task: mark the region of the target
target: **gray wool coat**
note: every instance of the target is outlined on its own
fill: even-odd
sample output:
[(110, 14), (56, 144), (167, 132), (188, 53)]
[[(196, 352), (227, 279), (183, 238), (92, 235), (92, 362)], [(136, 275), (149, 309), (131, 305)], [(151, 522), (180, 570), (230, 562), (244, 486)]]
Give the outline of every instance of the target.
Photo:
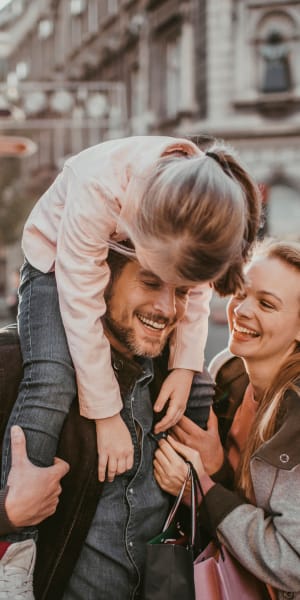
[[(218, 483), (206, 495), (207, 505), (219, 538), (228, 549), (244, 566), (261, 580), (275, 588), (278, 600), (285, 600), (289, 599), (300, 600), (300, 380), (299, 383), (299, 394), (289, 390), (284, 397), (283, 412), (278, 429), (273, 437), (265, 443), (256, 451), (251, 460), (251, 473), (256, 501), (256, 505), (251, 504), (235, 492)], [(222, 361), (219, 356), (218, 371)], [(228, 353), (222, 356), (228, 359)]]

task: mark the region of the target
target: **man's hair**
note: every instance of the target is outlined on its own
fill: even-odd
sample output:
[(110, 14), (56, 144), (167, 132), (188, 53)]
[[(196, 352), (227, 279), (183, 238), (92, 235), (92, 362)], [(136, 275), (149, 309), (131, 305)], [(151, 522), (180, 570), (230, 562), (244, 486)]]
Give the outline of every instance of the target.
[[(114, 284), (120, 276), (124, 268), (128, 262), (132, 260), (132, 256), (118, 252), (117, 250), (109, 249), (107, 259), (107, 263), (109, 267), (110, 271), (110, 278), (105, 290), (104, 296), (106, 303), (111, 295), (112, 288)], [(125, 248), (132, 249), (132, 245), (128, 240), (124, 242), (121, 245)]]

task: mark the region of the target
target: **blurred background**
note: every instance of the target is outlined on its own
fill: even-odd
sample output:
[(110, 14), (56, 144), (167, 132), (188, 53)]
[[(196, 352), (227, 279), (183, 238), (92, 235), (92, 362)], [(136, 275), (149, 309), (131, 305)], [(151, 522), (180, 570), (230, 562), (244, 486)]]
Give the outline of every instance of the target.
[[(18, 270), (22, 262), (20, 241), (23, 224), (33, 205), (53, 180), (67, 157), (90, 145), (109, 139), (128, 135), (165, 134), (190, 137), (203, 148), (213, 136), (229, 142), (238, 152), (243, 162), (260, 184), (263, 192), (265, 215), (263, 232), (282, 237), (300, 238), (300, 1), (236, 0), (0, 0), (0, 324), (16, 319)], [(225, 300), (215, 297), (212, 303), (206, 359), (226, 345)]]

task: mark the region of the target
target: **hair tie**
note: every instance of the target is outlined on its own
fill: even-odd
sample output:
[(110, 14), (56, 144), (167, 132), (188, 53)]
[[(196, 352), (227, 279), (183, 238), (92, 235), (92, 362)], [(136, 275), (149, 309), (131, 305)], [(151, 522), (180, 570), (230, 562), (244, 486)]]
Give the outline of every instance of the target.
[(205, 155), (211, 158), (217, 162), (225, 173), (230, 177), (232, 178), (232, 173), (230, 168), (226, 160), (222, 160), (218, 154), (214, 152), (210, 151), (205, 152)]

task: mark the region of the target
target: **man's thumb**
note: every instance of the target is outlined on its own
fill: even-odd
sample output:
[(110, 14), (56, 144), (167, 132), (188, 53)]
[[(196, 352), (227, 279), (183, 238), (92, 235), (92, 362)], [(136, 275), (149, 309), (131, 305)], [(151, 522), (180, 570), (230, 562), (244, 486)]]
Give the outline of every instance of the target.
[(11, 427), (11, 445), (12, 463), (12, 467), (23, 462), (24, 458), (27, 458), (26, 447), (26, 441), (24, 433), (22, 429), (19, 426), (15, 425)]
[(58, 457), (55, 457), (54, 460), (54, 464), (51, 468), (56, 470), (59, 477), (60, 478), (64, 476), (69, 472), (70, 468), (69, 464), (65, 461), (62, 459)]

